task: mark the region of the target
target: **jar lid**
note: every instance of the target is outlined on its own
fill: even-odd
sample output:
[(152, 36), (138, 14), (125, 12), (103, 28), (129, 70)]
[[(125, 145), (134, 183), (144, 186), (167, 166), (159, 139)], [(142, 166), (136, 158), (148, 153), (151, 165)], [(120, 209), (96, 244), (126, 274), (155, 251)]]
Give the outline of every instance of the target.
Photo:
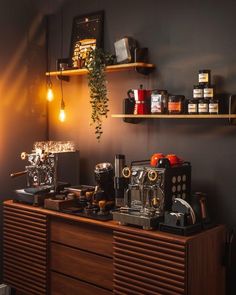
[(164, 89), (160, 89), (159, 91), (158, 89), (158, 93), (163, 94), (167, 94), (168, 92), (168, 91)]
[(202, 69), (198, 71), (200, 72), (198, 73), (208, 73), (212, 71), (208, 69)]
[(204, 85), (204, 89), (207, 88), (213, 88), (213, 85), (209, 84), (211, 83), (207, 83)]
[(203, 99), (199, 99), (199, 103), (208, 103), (210, 101), (206, 98), (201, 98)]
[(188, 100), (188, 103), (192, 103), (197, 104), (198, 103), (198, 99), (194, 98), (192, 98)]
[(180, 101), (185, 99), (185, 96), (183, 95), (170, 95), (169, 97), (169, 101)]
[(198, 84), (193, 86), (195, 90), (196, 89), (203, 89), (203, 86)]

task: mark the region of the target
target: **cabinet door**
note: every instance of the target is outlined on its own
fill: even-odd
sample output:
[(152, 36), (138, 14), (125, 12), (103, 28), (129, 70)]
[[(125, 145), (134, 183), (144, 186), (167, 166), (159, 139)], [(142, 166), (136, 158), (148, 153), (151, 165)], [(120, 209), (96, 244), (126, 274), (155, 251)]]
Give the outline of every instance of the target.
[(144, 236), (133, 233), (127, 233), (116, 231), (114, 231), (114, 294), (139, 295), (155, 295), (159, 294), (172, 295), (176, 295), (185, 294), (186, 290), (186, 245), (182, 242), (177, 243), (174, 241)]
[(50, 235), (51, 241), (55, 242), (69, 246), (79, 249), (88, 251), (105, 256), (112, 258), (113, 254), (113, 247), (112, 243), (113, 239), (113, 234), (111, 229), (105, 229), (100, 226), (79, 223), (62, 220), (63, 219), (52, 218), (50, 224)]
[(79, 280), (82, 280), (95, 285), (108, 289), (112, 290), (113, 268), (112, 259), (95, 254), (91, 253), (81, 250), (79, 250), (52, 242), (51, 245), (51, 270), (61, 273)]
[(34, 295), (43, 295), (47, 294), (47, 219), (46, 215), (17, 207), (12, 207), (5, 205), (4, 208), (4, 222), (3, 233), (4, 237), (3, 254), (3, 268), (4, 282), (23, 294)]
[(51, 272), (51, 295), (103, 295), (112, 295), (112, 292), (98, 287), (85, 282), (81, 281), (53, 272)]

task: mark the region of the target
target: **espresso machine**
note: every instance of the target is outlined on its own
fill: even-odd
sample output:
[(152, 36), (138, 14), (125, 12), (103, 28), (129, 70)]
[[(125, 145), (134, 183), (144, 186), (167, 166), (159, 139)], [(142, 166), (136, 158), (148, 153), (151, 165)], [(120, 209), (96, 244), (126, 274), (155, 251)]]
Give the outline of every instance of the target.
[(28, 160), (25, 170), (18, 172), (10, 174), (10, 177), (14, 178), (22, 175), (26, 175), (27, 188), (16, 190), (16, 201), (22, 202), (36, 206), (43, 205), (45, 199), (56, 193), (60, 186), (57, 178), (58, 154), (62, 153), (75, 152), (75, 146), (73, 142), (69, 141), (42, 141), (38, 142), (35, 142), (33, 146), (32, 152), (28, 153), (24, 152), (21, 153), (21, 160)]
[(119, 209), (113, 212), (113, 219), (117, 221), (122, 225), (133, 225), (140, 226), (144, 229), (150, 230), (158, 227), (159, 222), (163, 220), (165, 211), (171, 209), (172, 201), (178, 197), (187, 200), (190, 195), (191, 171), (191, 167), (189, 163), (182, 163), (178, 165), (169, 165), (164, 167), (152, 166), (150, 165), (150, 161), (136, 161), (132, 162), (130, 167), (124, 167), (122, 176), (128, 180), (128, 186), (124, 193), (123, 204)]

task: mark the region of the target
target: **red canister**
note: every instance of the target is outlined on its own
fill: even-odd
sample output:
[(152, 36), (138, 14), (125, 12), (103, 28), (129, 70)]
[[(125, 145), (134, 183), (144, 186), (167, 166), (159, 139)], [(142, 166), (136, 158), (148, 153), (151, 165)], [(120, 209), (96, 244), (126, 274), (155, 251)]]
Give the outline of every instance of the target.
[(134, 89), (129, 91), (128, 94), (129, 96), (133, 94), (133, 96), (135, 100), (134, 114), (141, 115), (145, 114), (149, 114), (150, 103), (150, 99), (151, 91), (149, 90), (143, 89), (143, 87), (141, 84), (139, 89)]

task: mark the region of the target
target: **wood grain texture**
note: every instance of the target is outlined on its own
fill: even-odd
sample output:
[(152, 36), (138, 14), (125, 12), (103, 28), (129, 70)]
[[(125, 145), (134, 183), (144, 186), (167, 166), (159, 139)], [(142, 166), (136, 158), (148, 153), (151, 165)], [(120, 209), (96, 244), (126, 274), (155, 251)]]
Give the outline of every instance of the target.
[(114, 292), (118, 291), (122, 291), (128, 294), (137, 294), (141, 293), (146, 294), (170, 294), (185, 294), (186, 268), (186, 245), (180, 245), (172, 243), (163, 239), (152, 239), (133, 234), (114, 231)]
[(4, 282), (23, 294), (30, 295), (43, 295), (47, 294), (48, 287), (47, 270), (47, 247), (48, 243), (47, 228), (47, 217), (45, 214), (32, 211), (18, 207), (10, 207), (4, 206), (4, 218), (3, 235), (4, 239), (3, 250), (3, 270)]
[[(164, 233), (156, 230), (154, 231), (146, 231), (142, 229), (133, 227), (126, 226), (122, 226), (113, 220), (104, 222), (104, 221), (95, 220), (59, 212), (38, 207), (35, 207), (28, 205), (20, 203), (16, 203), (11, 200), (6, 200), (8, 201), (4, 201), (4, 208), (13, 208), (17, 210), (19, 208), (26, 211), (26, 212), (30, 211), (32, 213), (39, 214), (43, 214), (47, 216), (60, 218), (64, 220), (71, 221), (81, 222), (84, 226), (85, 224), (92, 225), (96, 225), (100, 228), (107, 228), (113, 230), (117, 230), (120, 232), (135, 234), (134, 233), (139, 235), (142, 237), (148, 237), (160, 240), (163, 240), (167, 242), (174, 242), (178, 245), (185, 245), (186, 241), (187, 241), (193, 237), (177, 236), (173, 234)], [(12, 223), (16, 225), (18, 223)]]
[[(116, 72), (128, 70), (135, 70), (135, 68), (151, 68), (151, 69), (155, 68), (155, 65), (154, 64), (150, 64), (139, 62), (134, 63), (122, 64), (108, 66), (106, 67), (105, 72)], [(61, 76), (59, 75), (66, 76), (75, 76), (84, 75), (88, 74), (88, 73), (87, 69), (73, 69), (71, 70), (58, 71), (50, 72), (46, 72), (46, 76)]]
[(51, 269), (66, 275), (100, 286), (104, 288), (112, 290), (113, 268), (113, 263), (112, 259), (98, 255), (79, 250), (52, 242), (51, 245)]
[(77, 222), (66, 222), (65, 220), (52, 218), (50, 225), (50, 229), (51, 241), (58, 242), (65, 245), (74, 247), (80, 249), (93, 252), (99, 254), (110, 257), (112, 258), (113, 252), (112, 246), (113, 238), (113, 234), (112, 230), (108, 229), (104, 229), (95, 225), (82, 224)]
[(73, 295), (110, 295), (114, 294), (112, 292), (95, 286), (66, 276), (53, 272), (51, 272), (51, 295), (66, 295), (64, 294)]
[[(84, 218), (7, 201), (3, 204), (6, 209), (6, 222), (4, 222), (4, 234), (6, 238), (4, 242), (4, 276), (13, 287), (27, 295), (37, 295), (46, 294), (48, 280), (44, 281), (44, 276), (48, 272), (47, 249), (46, 242), (50, 231), (51, 239), (51, 272), (55, 274), (51, 286), (54, 293), (61, 295), (63, 288), (72, 294), (82, 294), (87, 295), (89, 290), (91, 294), (98, 294), (102, 290), (104, 295), (110, 295), (113, 287), (113, 294), (124, 295), (204, 295), (212, 294), (217, 295), (224, 295), (225, 275), (225, 270), (221, 263), (224, 249), (225, 227), (219, 226), (188, 237), (179, 236), (157, 231), (147, 231), (137, 228), (119, 225), (113, 221), (103, 222)], [(38, 270), (37, 282), (33, 284), (32, 279), (36, 274), (36, 270)], [(112, 255), (112, 230), (113, 232), (113, 248), (114, 252)], [(23, 275), (23, 267), (27, 268)], [(29, 218), (23, 218), (25, 213)], [(13, 261), (15, 266), (13, 270)]]
[[(188, 244), (188, 295), (199, 295), (200, 289), (201, 291), (201, 295), (207, 295), (211, 294), (218, 295), (225, 295), (225, 269), (223, 265), (223, 261), (225, 242), (225, 229), (221, 227), (216, 227), (209, 231), (207, 231), (200, 237), (192, 239)], [(198, 288), (201, 286), (201, 289)]]

